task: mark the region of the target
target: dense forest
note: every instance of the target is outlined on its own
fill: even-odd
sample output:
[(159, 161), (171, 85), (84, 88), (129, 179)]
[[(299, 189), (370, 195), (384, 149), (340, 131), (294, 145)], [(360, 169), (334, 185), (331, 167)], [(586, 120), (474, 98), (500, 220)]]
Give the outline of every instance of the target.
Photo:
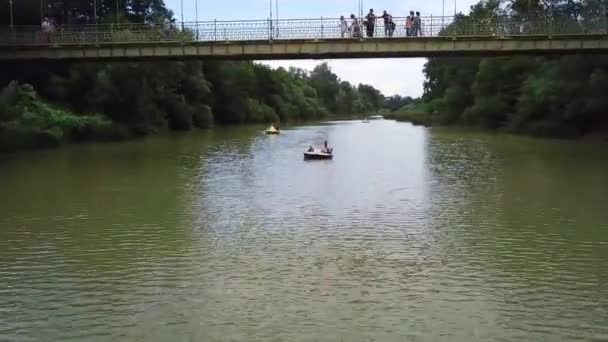
[[(326, 64), (320, 64), (310, 72), (299, 69), (272, 69), (267, 66), (252, 62), (204, 61), (136, 63), (72, 63), (3, 63), (0, 67), (0, 83), (4, 88), (0, 93), (0, 151), (56, 145), (67, 141), (119, 139), (171, 129), (178, 130), (209, 127), (215, 124), (269, 123), (322, 119), (331, 115), (350, 116), (376, 111), (384, 105), (384, 97), (377, 89), (368, 85), (355, 86), (338, 78)], [(165, 8), (162, 0), (122, 1), (118, 14), (99, 0), (98, 22), (120, 17), (122, 21), (153, 23), (160, 20), (165, 22), (173, 20), (171, 12)], [(58, 23), (68, 22), (72, 16), (90, 18), (91, 11), (89, 1), (77, 0), (44, 0), (48, 5), (44, 9)], [(35, 8), (39, 1), (25, 1), (19, 3), (19, 21), (33, 24), (40, 20), (40, 12)]]
[[(574, 137), (608, 129), (608, 98), (605, 93), (608, 88), (608, 55), (554, 55), (550, 56), (524, 56), (485, 58), (468, 57), (430, 58), (423, 69), (426, 76), (423, 97), (402, 109), (402, 119), (430, 125), (468, 125), (534, 135), (545, 136)], [(584, 0), (578, 4), (572, 1), (555, 0), (537, 1), (511, 0), (506, 7), (502, 1), (490, 0), (472, 6), (470, 15), (461, 15), (447, 31), (466, 27), (473, 22), (483, 22), (487, 18), (506, 17), (523, 22), (521, 29), (525, 30), (526, 18), (543, 18), (571, 26), (574, 33), (594, 25), (594, 20), (600, 25), (605, 24), (605, 6), (597, 0)]]

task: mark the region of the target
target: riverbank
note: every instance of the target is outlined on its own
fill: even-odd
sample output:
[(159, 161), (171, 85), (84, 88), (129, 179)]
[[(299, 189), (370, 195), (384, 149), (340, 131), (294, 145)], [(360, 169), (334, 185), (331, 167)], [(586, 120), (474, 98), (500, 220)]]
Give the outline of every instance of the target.
[(114, 139), (119, 139), (168, 131), (184, 131), (221, 125), (263, 124), (326, 120), (334, 116), (350, 118), (381, 110), (384, 105), (384, 96), (374, 87), (367, 85), (354, 85), (339, 79), (324, 62), (311, 70), (274, 68), (250, 62), (207, 61), (167, 62), (101, 64), (97, 63), (37, 65), (26, 73), (16, 73), (25, 67), (16, 62), (6, 66), (7, 72), (0, 74), (0, 85), (8, 85), (0, 93), (0, 134), (4, 151), (55, 146), (66, 142)]
[(411, 112), (393, 112), (391, 113), (384, 114), (384, 118), (387, 119), (403, 122), (409, 122), (415, 125), (422, 126), (431, 126), (431, 123), (427, 116), (423, 113)]
[(31, 149), (54, 147), (71, 142), (98, 141), (120, 140), (126, 138), (127, 132), (102, 114), (95, 114), (77, 115), (69, 111), (55, 107), (39, 98), (35, 90), (29, 85), (20, 85), (16, 83), (12, 83), (0, 92), (0, 153), (8, 153)]
[[(119, 121), (106, 113), (82, 114), (69, 110), (60, 105), (52, 104), (40, 97), (34, 88), (27, 84), (20, 84), (12, 82), (0, 92), (0, 154), (8, 154), (23, 151), (58, 147), (66, 144), (100, 142), (122, 141), (139, 137), (167, 133), (173, 131), (187, 131), (195, 129), (205, 129), (217, 126), (240, 126), (246, 124), (258, 124), (265, 127), (269, 123), (274, 122), (275, 117), (264, 118), (251, 122), (247, 121), (240, 123), (213, 123), (210, 107), (197, 108), (199, 111), (190, 113), (192, 122), (188, 125), (174, 126), (169, 120), (164, 124), (157, 124), (149, 128), (144, 129), (137, 125), (146, 125), (145, 121), (140, 123), (136, 120), (142, 119), (136, 117), (130, 121), (132, 125)], [(320, 120), (345, 119), (359, 118), (360, 114), (325, 115), (317, 118), (295, 117), (288, 122), (284, 122), (282, 126), (316, 122)], [(170, 117), (171, 113), (160, 113), (165, 117)], [(259, 103), (255, 106), (264, 106)]]
[(410, 111), (403, 111), (399, 112), (395, 112), (383, 115), (385, 118), (401, 122), (408, 122), (414, 125), (429, 127), (433, 126), (452, 127), (465, 127), (512, 134), (543, 138), (573, 139), (600, 142), (608, 142), (608, 128), (597, 128), (597, 130), (586, 132), (581, 132), (574, 129), (563, 128), (559, 129), (555, 128), (548, 124), (542, 127), (536, 127), (535, 129), (521, 130), (510, 127), (484, 127), (477, 125), (468, 125), (460, 122), (450, 123), (443, 123), (433, 120), (433, 116), (429, 113)]

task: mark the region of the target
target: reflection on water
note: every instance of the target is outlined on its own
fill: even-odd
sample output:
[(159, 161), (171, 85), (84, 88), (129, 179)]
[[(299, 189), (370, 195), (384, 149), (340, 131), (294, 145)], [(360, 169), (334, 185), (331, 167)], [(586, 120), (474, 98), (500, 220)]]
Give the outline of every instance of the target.
[[(430, 130), (388, 121), (367, 123), (347, 122), (294, 128), (279, 136), (265, 136), (254, 128), (229, 128), (182, 136), (162, 137), (120, 144), (91, 145), (6, 157), (0, 160), (0, 177), (5, 195), (0, 198), (0, 340), (153, 340), (214, 341), (237, 340), (302, 341), (444, 341), (608, 340), (608, 215), (605, 204), (608, 199), (608, 160), (599, 147), (578, 142), (549, 141), (448, 130)], [(311, 142), (320, 143), (327, 138), (337, 153), (333, 161), (303, 162), (301, 153)]]

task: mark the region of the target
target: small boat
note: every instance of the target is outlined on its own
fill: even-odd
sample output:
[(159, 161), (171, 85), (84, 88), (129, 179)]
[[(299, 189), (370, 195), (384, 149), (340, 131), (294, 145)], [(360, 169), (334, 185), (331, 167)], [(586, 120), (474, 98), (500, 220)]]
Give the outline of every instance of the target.
[(322, 149), (310, 149), (304, 152), (304, 160), (329, 160), (333, 159), (333, 149), (331, 148), (324, 149), (326, 148)]
[(368, 118), (371, 120), (382, 120), (385, 118), (381, 115), (375, 115)]
[(328, 153), (319, 151), (315, 151), (311, 152), (306, 151), (305, 153), (304, 151), (304, 160), (332, 160), (333, 158), (333, 153)]
[(276, 126), (272, 125), (267, 129), (265, 130), (265, 134), (272, 135), (276, 135), (280, 134), (280, 130), (274, 127)]

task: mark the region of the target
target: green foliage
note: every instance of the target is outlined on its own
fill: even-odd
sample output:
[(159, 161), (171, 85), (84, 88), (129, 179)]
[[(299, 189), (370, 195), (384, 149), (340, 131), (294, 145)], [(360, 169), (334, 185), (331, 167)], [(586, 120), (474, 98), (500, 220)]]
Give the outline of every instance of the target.
[(372, 86), (363, 84), (360, 84), (357, 89), (358, 93), (360, 94), (361, 100), (365, 103), (369, 104), (372, 110), (376, 110), (380, 109), (383, 104), (384, 100), (384, 96), (376, 89)]
[[(608, 57), (601, 55), (559, 56), (537, 57), (523, 56), (484, 58), (471, 57), (463, 58), (430, 58), (424, 68), (426, 79), (422, 104), (416, 104), (414, 112), (426, 115), (432, 124), (464, 124), (536, 135), (559, 136), (576, 136), (596, 130), (608, 130), (608, 100), (604, 93), (608, 83)], [(556, 0), (543, 2), (513, 1), (507, 6), (499, 6), (499, 2), (492, 0), (481, 2), (471, 7), (471, 15), (459, 15), (456, 21), (441, 34), (448, 35), (458, 32), (463, 34), (472, 27), (479, 31), (487, 30), (489, 34), (501, 34), (513, 30), (539, 30), (524, 19), (529, 17), (552, 14), (552, 21), (573, 33), (580, 29), (582, 22), (587, 27), (593, 27), (593, 18), (603, 15), (601, 3), (596, 0), (585, 1), (578, 3)], [(495, 32), (496, 26), (492, 21), (501, 16), (507, 16), (513, 20), (521, 20), (523, 25), (515, 27), (503, 27), (504, 32)]]
[(195, 111), (193, 114), (193, 126), (200, 128), (209, 128), (213, 126), (213, 115), (211, 107), (207, 105), (201, 105), (195, 109)]
[(396, 95), (386, 98), (385, 98), (383, 106), (387, 109), (394, 112), (404, 107), (413, 103), (414, 99), (413, 98), (408, 96), (404, 97), (402, 97), (398, 95)]
[(268, 105), (257, 100), (253, 99), (247, 99), (247, 105), (248, 116), (252, 122), (257, 122), (261, 123), (268, 122), (276, 122), (279, 118), (274, 109)]
[(86, 139), (101, 139), (109, 134), (112, 127), (109, 120), (100, 115), (87, 115), (79, 116), (53, 107), (39, 99), (36, 93), (30, 85), (21, 85), (13, 82), (0, 92), (0, 151), (11, 151), (23, 148), (35, 148), (59, 145), (66, 141)]
[[(41, 70), (35, 79), (44, 98), (78, 113), (103, 113), (103, 116), (78, 116), (50, 107), (38, 99), (32, 87), (12, 85), (5, 89), (0, 100), (3, 109), (0, 115), (1, 122), (9, 122), (19, 118), (20, 127), (37, 127), (46, 141), (82, 140), (103, 135), (109, 138), (148, 134), (167, 129), (186, 130), (211, 127), (214, 123), (225, 124), (259, 123), (315, 120), (329, 117), (333, 113), (344, 117), (377, 111), (385, 105), (385, 99), (379, 91), (368, 85), (353, 86), (338, 79), (325, 64), (311, 73), (301, 70), (270, 69), (266, 66), (250, 62), (189, 62), (122, 63), (106, 64), (84, 63), (46, 73), (46, 79), (40, 76), (45, 74)], [(102, 125), (107, 132), (101, 133)], [(31, 79), (26, 76), (21, 82)], [(19, 77), (9, 73), (9, 77)]]

